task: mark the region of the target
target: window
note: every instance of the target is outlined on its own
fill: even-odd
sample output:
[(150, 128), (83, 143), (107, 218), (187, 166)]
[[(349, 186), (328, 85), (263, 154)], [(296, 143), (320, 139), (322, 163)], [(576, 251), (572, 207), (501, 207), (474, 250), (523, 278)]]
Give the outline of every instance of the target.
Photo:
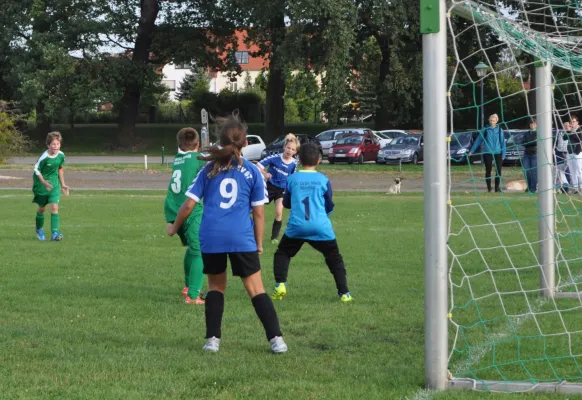
[(175, 69), (190, 69), (192, 68), (192, 64), (188, 62), (184, 62), (186, 63), (179, 63), (175, 64)]
[(238, 64), (248, 64), (249, 62), (249, 52), (247, 51), (240, 51), (235, 53), (236, 60)]
[(251, 145), (260, 144), (260, 140), (257, 137), (249, 136), (248, 135), (247, 140), (249, 145)]
[(176, 81), (174, 80), (162, 80), (162, 84), (166, 86), (169, 90), (174, 91), (176, 90)]
[(233, 92), (236, 92), (238, 90), (238, 86), (237, 82), (229, 82), (228, 87), (229, 90)]
[(324, 132), (320, 134), (316, 137), (321, 141), (326, 141), (333, 140), (333, 132)]

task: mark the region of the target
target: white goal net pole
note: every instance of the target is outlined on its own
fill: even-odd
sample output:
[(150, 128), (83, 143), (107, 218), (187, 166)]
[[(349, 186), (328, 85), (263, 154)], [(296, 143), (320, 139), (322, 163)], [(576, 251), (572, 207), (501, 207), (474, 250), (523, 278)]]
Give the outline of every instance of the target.
[(421, 1), (421, 30), (423, 34), (423, 93), (424, 167), (424, 233), (425, 255), (424, 267), (425, 273), (425, 383), (427, 388), (441, 390), (446, 388), (448, 359), (448, 297), (447, 229), (447, 142), (447, 107), (448, 103), (447, 88), (446, 57), (447, 45), (446, 10), (445, 0)]
[(540, 293), (544, 298), (554, 298), (555, 288), (555, 246), (554, 242), (555, 224), (554, 190), (553, 173), (552, 107), (552, 86), (551, 63), (538, 60), (536, 64), (536, 94), (538, 147), (537, 152), (538, 196), (540, 217), (539, 222), (539, 251), (540, 273)]

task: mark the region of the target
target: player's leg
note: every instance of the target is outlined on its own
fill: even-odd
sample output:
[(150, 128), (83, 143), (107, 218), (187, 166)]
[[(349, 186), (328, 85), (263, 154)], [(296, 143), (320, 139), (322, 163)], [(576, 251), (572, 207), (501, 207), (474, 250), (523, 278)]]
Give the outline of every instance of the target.
[(326, 241), (309, 241), (308, 243), (315, 249), (323, 254), (327, 265), (334, 278), (338, 294), (343, 302), (348, 302), (352, 300), (352, 298), (347, 285), (347, 275), (343, 259), (338, 247), (336, 239), (332, 240)]
[(43, 229), (45, 218), (44, 214), (46, 210), (46, 206), (39, 206), (38, 210), (37, 211), (35, 221), (37, 239), (42, 241), (46, 240), (46, 237)]
[(229, 257), (232, 265), (233, 275), (241, 277), (243, 283), (251, 300), (256, 313), (264, 328), (267, 339), (270, 342), (273, 353), (283, 353), (288, 351), (287, 346), (282, 337), (278, 317), (272, 301), (265, 292), (261, 274), (260, 260), (257, 252), (241, 252), (239, 253), (230, 253)]
[(224, 310), (224, 294), (227, 282), (226, 272), (227, 260), (227, 253), (219, 253), (215, 254), (203, 253), (202, 256), (204, 267), (204, 272), (208, 277), (209, 291), (206, 297), (205, 306), (206, 334), (206, 342), (202, 350), (213, 352), (218, 352), (221, 338), (221, 330), (222, 318)]
[(51, 198), (49, 203), (51, 214), (51, 241), (59, 241), (63, 239), (63, 235), (60, 231), (60, 219), (58, 201), (58, 197), (56, 200)]
[(273, 222), (271, 240), (272, 244), (277, 244), (282, 224), (283, 210), (283, 199), (284, 198), (280, 197), (275, 200), (275, 218)]
[(287, 291), (286, 283), (287, 283), (288, 272), (291, 258), (294, 257), (301, 248), (304, 242), (302, 239), (291, 238), (284, 234), (274, 255), (274, 276), (276, 284), (275, 288), (271, 297), (274, 300), (281, 300), (286, 295)]
[(188, 304), (204, 304), (204, 300), (200, 296), (202, 286), (204, 281), (203, 262), (200, 249), (199, 236), (199, 229), (200, 221), (193, 220), (188, 226), (186, 233), (188, 244), (188, 248), (185, 257), (185, 263), (189, 262), (188, 273), (188, 295), (185, 301)]

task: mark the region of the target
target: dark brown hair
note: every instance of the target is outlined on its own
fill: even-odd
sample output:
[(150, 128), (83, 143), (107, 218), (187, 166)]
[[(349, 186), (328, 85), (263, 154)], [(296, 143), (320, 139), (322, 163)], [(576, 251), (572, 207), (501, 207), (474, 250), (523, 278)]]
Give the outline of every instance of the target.
[(62, 143), (62, 137), (61, 133), (57, 131), (54, 131), (47, 134), (46, 143), (47, 147), (48, 146), (52, 143), (53, 140), (57, 140)]
[(204, 157), (197, 157), (201, 160), (212, 162), (212, 169), (208, 175), (210, 178), (214, 177), (224, 170), (230, 170), (234, 164), (239, 165), (243, 165), (243, 160), (241, 156), (242, 149), (246, 143), (246, 128), (236, 115), (230, 117), (217, 119), (218, 124), (221, 126), (219, 136), (219, 140), (218, 145), (208, 149), (209, 155)]
[(195, 129), (190, 127), (182, 128), (178, 133), (177, 136), (178, 147), (183, 151), (190, 151), (195, 149), (199, 144), (199, 137), (198, 133)]

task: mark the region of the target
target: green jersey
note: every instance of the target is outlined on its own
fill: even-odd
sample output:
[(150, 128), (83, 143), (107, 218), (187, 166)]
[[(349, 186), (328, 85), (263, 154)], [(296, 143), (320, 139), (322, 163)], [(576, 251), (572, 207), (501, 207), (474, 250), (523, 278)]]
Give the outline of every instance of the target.
[[(33, 182), (33, 193), (40, 196), (59, 195), (61, 187), (58, 172), (65, 162), (65, 157), (64, 153), (60, 151), (54, 156), (50, 156), (46, 150), (40, 157), (34, 167)], [(38, 177), (40, 175), (53, 186), (53, 191), (48, 191)]]
[[(166, 222), (174, 222), (180, 208), (186, 199), (186, 192), (199, 172), (203, 167), (205, 163), (197, 158), (201, 154), (193, 151), (186, 152), (179, 151), (173, 162), (172, 175), (168, 188), (164, 209)], [(199, 217), (203, 214), (201, 205), (197, 205), (193, 211), (190, 217)]]

